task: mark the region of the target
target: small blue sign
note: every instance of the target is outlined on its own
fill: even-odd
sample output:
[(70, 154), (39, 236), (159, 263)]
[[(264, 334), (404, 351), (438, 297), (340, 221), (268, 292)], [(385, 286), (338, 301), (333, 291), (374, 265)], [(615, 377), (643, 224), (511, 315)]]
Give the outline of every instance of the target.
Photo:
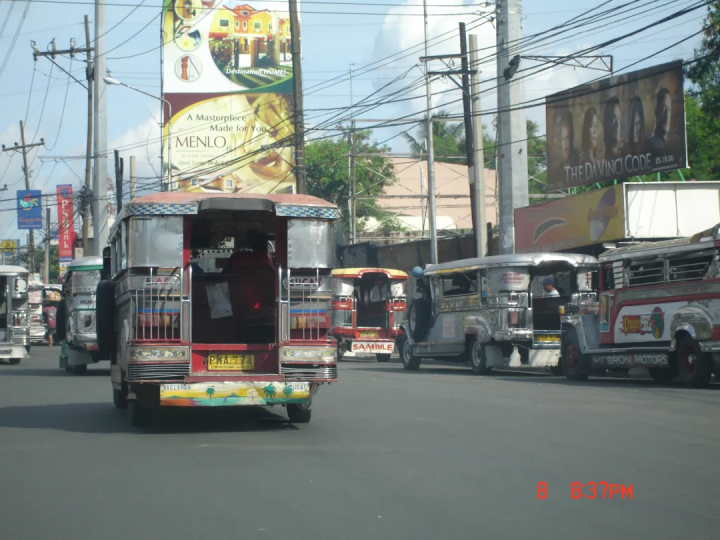
[(43, 229), (42, 206), (42, 194), (40, 190), (17, 190), (18, 229)]

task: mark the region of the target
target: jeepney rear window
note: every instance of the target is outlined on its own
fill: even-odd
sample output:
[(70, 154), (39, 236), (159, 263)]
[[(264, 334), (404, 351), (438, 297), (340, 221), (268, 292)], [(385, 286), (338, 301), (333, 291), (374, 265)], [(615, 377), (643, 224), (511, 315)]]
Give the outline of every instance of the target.
[(81, 290), (88, 290), (94, 292), (100, 280), (100, 270), (93, 270), (91, 271), (75, 271), (73, 274), (73, 288), (77, 292)]

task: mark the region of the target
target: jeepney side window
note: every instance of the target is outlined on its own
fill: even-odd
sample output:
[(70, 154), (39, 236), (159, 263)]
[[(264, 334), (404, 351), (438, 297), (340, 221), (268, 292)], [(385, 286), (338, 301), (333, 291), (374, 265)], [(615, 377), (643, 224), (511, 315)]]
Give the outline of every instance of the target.
[(120, 228), (120, 270), (125, 270), (128, 266), (128, 259), (127, 226), (127, 221), (122, 221)]
[(128, 264), (132, 267), (152, 267), (175, 268), (182, 267), (183, 257), (183, 216), (153, 216), (151, 217), (132, 217), (129, 222), (128, 237)]
[(649, 261), (635, 261), (630, 263), (629, 270), (629, 287), (646, 286), (665, 282), (665, 260), (651, 260)]
[(612, 265), (602, 266), (602, 290), (606, 291), (615, 290), (615, 281), (614, 270)]
[(714, 253), (711, 251), (703, 253), (695, 253), (669, 260), (669, 281), (672, 282), (698, 280), (705, 278), (714, 260)]
[(478, 289), (477, 278), (478, 276), (476, 271), (469, 271), (471, 272), (466, 272), (448, 275), (441, 278), (443, 286), (443, 297), (458, 296), (477, 294)]

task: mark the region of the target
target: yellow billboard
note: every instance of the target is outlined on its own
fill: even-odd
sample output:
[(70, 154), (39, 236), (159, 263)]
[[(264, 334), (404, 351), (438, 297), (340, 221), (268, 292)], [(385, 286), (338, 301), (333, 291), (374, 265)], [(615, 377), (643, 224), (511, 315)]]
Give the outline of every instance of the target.
[(516, 252), (521, 253), (546, 252), (559, 251), (621, 239), (625, 237), (624, 222), (623, 185), (616, 185), (607, 188), (551, 201), (547, 203), (517, 209), (514, 211)]

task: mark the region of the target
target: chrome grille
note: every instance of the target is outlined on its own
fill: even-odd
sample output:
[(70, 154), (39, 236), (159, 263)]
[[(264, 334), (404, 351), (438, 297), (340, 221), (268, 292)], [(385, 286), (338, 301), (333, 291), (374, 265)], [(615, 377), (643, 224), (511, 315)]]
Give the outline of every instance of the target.
[(336, 381), (338, 377), (337, 365), (318, 364), (314, 365), (282, 365), (280, 373), (289, 379), (293, 380), (312, 381), (310, 380)]
[(180, 379), (190, 374), (190, 363), (151, 363), (144, 362), (140, 363), (128, 363), (128, 380), (149, 380), (172, 379)]

